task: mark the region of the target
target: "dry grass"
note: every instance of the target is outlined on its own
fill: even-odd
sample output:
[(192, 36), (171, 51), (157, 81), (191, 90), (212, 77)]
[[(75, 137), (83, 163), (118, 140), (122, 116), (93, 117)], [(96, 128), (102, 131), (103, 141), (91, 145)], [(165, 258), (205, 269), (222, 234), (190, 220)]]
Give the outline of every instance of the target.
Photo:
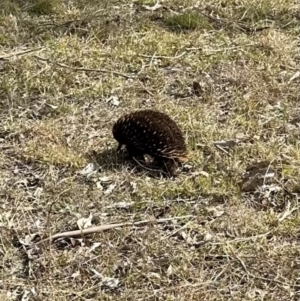
[[(300, 299), (299, 196), (300, 159), (299, 52), (299, 7), (296, 0), (233, 0), (211, 0), (207, 2), (190, 0), (163, 1), (163, 7), (150, 11), (142, 5), (154, 5), (156, 1), (14, 1), (4, 0), (0, 12), (0, 183), (1, 190), (0, 215), (1, 236), (0, 249), (0, 300), (273, 300), (296, 300)], [(177, 179), (171, 180), (160, 178), (129, 162), (115, 152), (116, 145), (111, 132), (112, 123), (124, 112), (145, 107), (155, 108), (168, 113), (179, 123), (185, 134), (192, 158)], [(93, 225), (137, 221), (153, 217), (161, 218), (191, 214), (193, 218), (164, 224), (122, 228), (100, 233), (81, 239), (63, 239), (39, 249), (27, 247), (24, 241), (28, 234), (38, 233), (42, 237), (59, 232), (76, 229), (78, 218), (93, 216)], [(86, 174), (80, 173), (88, 164), (98, 164), (94, 172)], [(215, 141), (234, 140), (236, 144), (230, 147)], [(108, 277), (119, 283), (115, 288), (102, 277)], [(254, 171), (254, 179), (244, 174)]]

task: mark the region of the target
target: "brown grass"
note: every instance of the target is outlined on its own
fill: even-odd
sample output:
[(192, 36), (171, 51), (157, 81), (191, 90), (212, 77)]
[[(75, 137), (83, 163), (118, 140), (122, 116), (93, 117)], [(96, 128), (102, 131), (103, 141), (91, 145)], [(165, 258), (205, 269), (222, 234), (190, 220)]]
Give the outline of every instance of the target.
[[(262, 300), (298, 300), (300, 288), (299, 207), (300, 178), (299, 113), (299, 8), (297, 1), (269, 0), (234, 1), (212, 0), (205, 2), (190, 0), (163, 1), (163, 7), (153, 11), (146, 8), (155, 1), (5, 1), (0, 9), (0, 240), (0, 300)], [(140, 108), (153, 108), (169, 113), (184, 131), (191, 157), (177, 179), (165, 179), (137, 166), (115, 151), (117, 144), (111, 133), (113, 122), (123, 113)], [(194, 218), (166, 223), (110, 230), (80, 239), (61, 239), (38, 249), (25, 244), (31, 233), (43, 237), (63, 231), (78, 229), (77, 220), (91, 215), (93, 225), (190, 215)], [(94, 167), (87, 174), (81, 171), (92, 162)], [(118, 281), (115, 288), (105, 277)], [(119, 101), (119, 105), (112, 101), (112, 96)]]

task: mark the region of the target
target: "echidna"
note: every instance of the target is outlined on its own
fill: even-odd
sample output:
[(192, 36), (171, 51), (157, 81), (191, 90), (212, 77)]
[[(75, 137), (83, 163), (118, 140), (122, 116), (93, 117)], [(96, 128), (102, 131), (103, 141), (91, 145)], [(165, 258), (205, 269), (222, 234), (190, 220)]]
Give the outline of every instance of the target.
[(166, 171), (168, 176), (174, 176), (176, 173), (176, 169), (179, 164), (187, 160), (187, 148), (181, 131), (175, 122), (167, 115), (161, 112), (148, 109), (132, 112), (124, 115), (117, 120), (113, 127), (113, 136), (119, 142), (118, 150), (124, 145), (126, 145), (127, 151), (131, 158), (141, 159), (144, 160), (144, 155), (150, 155), (156, 162), (156, 163)]

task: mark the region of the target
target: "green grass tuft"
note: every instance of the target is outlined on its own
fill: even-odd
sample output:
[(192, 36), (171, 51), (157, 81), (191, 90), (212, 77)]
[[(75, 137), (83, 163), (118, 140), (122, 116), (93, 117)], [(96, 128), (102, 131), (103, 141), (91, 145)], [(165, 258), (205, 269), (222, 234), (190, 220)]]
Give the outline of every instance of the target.
[(207, 29), (211, 28), (211, 26), (206, 18), (199, 14), (195, 13), (182, 13), (184, 14), (172, 15), (167, 15), (164, 17), (164, 21), (166, 25), (175, 30), (186, 30)]
[(60, 0), (34, 0), (29, 6), (28, 11), (36, 15), (49, 15), (55, 13), (58, 5), (60, 2)]

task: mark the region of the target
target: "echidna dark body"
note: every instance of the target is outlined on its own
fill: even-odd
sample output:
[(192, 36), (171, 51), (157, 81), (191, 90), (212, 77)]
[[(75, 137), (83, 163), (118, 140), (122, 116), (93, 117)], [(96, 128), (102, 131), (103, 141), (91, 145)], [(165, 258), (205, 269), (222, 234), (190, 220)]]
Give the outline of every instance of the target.
[(120, 149), (122, 145), (126, 145), (127, 151), (131, 157), (139, 158), (143, 158), (143, 155), (147, 154), (153, 157), (157, 163), (159, 163), (169, 175), (175, 175), (175, 170), (177, 166), (177, 163), (185, 162), (187, 158), (187, 151), (183, 135), (177, 124), (167, 115), (161, 112), (150, 110), (142, 110), (126, 114), (119, 118), (113, 127), (113, 136), (119, 143), (118, 149)]

